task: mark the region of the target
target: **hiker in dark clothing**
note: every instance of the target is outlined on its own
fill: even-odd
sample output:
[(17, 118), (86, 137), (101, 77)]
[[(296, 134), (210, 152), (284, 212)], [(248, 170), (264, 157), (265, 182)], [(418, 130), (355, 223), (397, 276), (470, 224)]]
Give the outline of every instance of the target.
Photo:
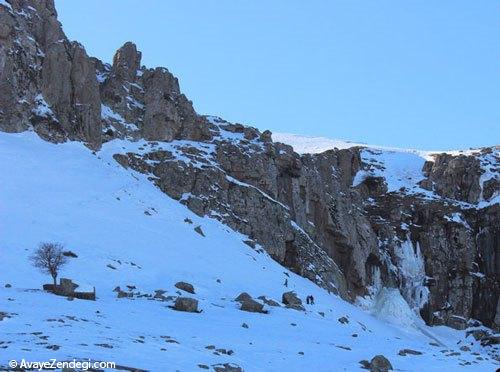
[(285, 279), (284, 286), (287, 287), (288, 287), (288, 279)]
[(310, 302), (310, 296), (307, 296), (306, 298), (306, 302), (309, 306)]
[(311, 294), (310, 296), (310, 304), (312, 304), (312, 306), (315, 302), (314, 303), (314, 298)]

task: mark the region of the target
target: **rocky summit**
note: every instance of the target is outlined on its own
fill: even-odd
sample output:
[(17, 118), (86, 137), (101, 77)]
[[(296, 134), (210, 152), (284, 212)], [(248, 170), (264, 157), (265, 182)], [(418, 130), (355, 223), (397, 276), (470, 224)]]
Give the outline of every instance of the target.
[[(0, 250), (10, 268), (0, 275), (2, 283), (1, 323), (10, 324), (0, 338), (0, 364), (30, 352), (42, 357), (105, 359), (113, 354), (135, 368), (151, 370), (282, 370), (337, 370), (319, 357), (306, 363), (309, 354), (335, 355), (351, 370), (363, 367), (374, 370), (423, 370), (426, 363), (442, 368), (471, 367), (487, 371), (498, 365), (498, 333), (500, 326), (500, 146), (460, 151), (436, 152), (385, 148), (261, 131), (252, 127), (196, 113), (190, 100), (182, 93), (178, 79), (165, 67), (147, 68), (141, 64), (141, 53), (131, 41), (117, 49), (111, 65), (87, 55), (84, 46), (65, 37), (52, 0), (0, 0), (0, 132), (0, 161), (6, 181), (0, 185), (0, 219), (9, 221), (0, 234)], [(63, 304), (56, 315), (47, 293), (35, 290), (37, 277), (23, 272), (29, 250), (45, 239), (64, 239), (78, 255), (70, 258), (71, 275), (94, 286), (95, 305), (78, 299)], [(283, 356), (279, 350), (263, 351), (259, 360), (252, 360), (248, 344), (259, 343), (255, 330), (275, 327), (277, 341), (290, 337), (289, 331), (309, 334), (303, 350), (286, 350), (287, 362), (280, 365)], [(174, 324), (187, 324), (177, 338), (156, 333), (144, 316), (160, 323), (164, 312)], [(217, 346), (210, 348), (202, 343), (214, 333), (218, 317), (227, 317), (242, 335), (232, 338), (221, 327)], [(54, 324), (84, 334), (75, 345), (61, 337)], [(40, 301), (40, 314), (30, 314), (29, 295)], [(390, 327), (409, 327), (419, 334), (417, 341), (405, 334)], [(134, 324), (127, 330), (112, 317), (135, 309), (120, 321)], [(139, 356), (138, 346), (155, 348), (149, 359)], [(367, 345), (379, 342), (372, 333), (379, 333), (381, 349), (368, 354)], [(89, 324), (105, 333), (105, 341), (94, 339)], [(244, 300), (232, 301), (243, 291), (251, 293)], [(394, 341), (394, 353), (390, 354), (386, 335)], [(314, 309), (306, 296), (315, 293)], [(353, 340), (365, 339), (357, 351)], [(159, 360), (173, 361), (158, 369)], [(18, 225), (24, 225), (31, 234), (23, 234)], [(315, 344), (324, 344), (325, 349), (309, 349)], [(65, 184), (55, 183), (63, 172)], [(93, 262), (103, 268), (86, 268)], [(340, 339), (328, 338), (337, 331)], [(467, 346), (468, 352), (453, 349)], [(418, 353), (397, 353), (415, 349)]]

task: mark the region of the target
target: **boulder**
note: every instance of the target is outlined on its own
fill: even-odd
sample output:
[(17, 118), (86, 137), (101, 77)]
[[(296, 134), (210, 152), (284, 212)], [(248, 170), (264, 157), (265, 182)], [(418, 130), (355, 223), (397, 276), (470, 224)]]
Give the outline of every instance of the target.
[(264, 305), (260, 303), (253, 299), (247, 299), (242, 301), (241, 302), (241, 307), (240, 309), (244, 311), (251, 312), (266, 313), (264, 309)]
[(373, 357), (370, 363), (370, 371), (373, 372), (386, 372), (393, 369), (392, 365), (388, 359), (382, 355), (375, 355), (377, 356)]
[(177, 282), (175, 285), (175, 287), (182, 290), (192, 294), (195, 294), (195, 291), (193, 285), (189, 283), (180, 281), (182, 282)]
[(241, 306), (240, 309), (244, 311), (253, 312), (263, 313), (267, 313), (264, 309), (264, 305), (261, 303), (253, 299), (248, 293), (244, 292), (243, 292), (235, 298), (235, 302), (240, 302)]
[(248, 293), (244, 292), (241, 292), (235, 299), (235, 301), (240, 302), (247, 300), (253, 299), (252, 298)]
[(131, 298), (133, 297), (133, 293), (131, 292), (127, 292), (120, 290), (117, 293), (117, 298)]
[(286, 305), (286, 307), (298, 310), (304, 311), (305, 309), (302, 304), (302, 303), (301, 299), (297, 297), (296, 293), (292, 291), (287, 292), (283, 293), (282, 298), (282, 303)]
[(178, 297), (176, 300), (173, 308), (178, 311), (189, 312), (199, 312), (198, 309), (198, 300), (192, 298), (184, 297)]

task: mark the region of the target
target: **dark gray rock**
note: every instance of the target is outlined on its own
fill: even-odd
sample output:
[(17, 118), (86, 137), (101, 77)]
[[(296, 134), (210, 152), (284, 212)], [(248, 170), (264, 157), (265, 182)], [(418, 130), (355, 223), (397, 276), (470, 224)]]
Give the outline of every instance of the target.
[(264, 305), (261, 303), (253, 299), (248, 293), (244, 292), (243, 292), (235, 298), (235, 301), (240, 302), (241, 306), (240, 309), (243, 311), (254, 312), (263, 313), (267, 313), (264, 309)]
[(304, 311), (305, 309), (302, 304), (302, 300), (301, 299), (297, 297), (296, 293), (292, 291), (287, 292), (283, 293), (282, 298), (282, 303), (286, 305), (286, 307), (298, 310)]
[(370, 371), (373, 372), (386, 372), (390, 370), (393, 370), (392, 364), (390, 362), (385, 356), (381, 355), (377, 355), (371, 359), (370, 364)]
[(204, 237), (205, 237), (205, 235), (201, 227), (202, 226), (196, 226), (194, 229), (197, 233)]
[(410, 349), (403, 349), (398, 352), (398, 355), (402, 356), (413, 355), (422, 355), (422, 352)]
[(223, 364), (218, 364), (211, 366), (213, 367), (215, 372), (243, 372), (243, 369), (237, 365), (233, 363), (225, 363)]
[(462, 155), (456, 156), (448, 154), (439, 154), (434, 156), (434, 161), (428, 161), (424, 166), (423, 173), (428, 177), (421, 185), (430, 190), (435, 190), (438, 194), (442, 196), (472, 203), (478, 202), (481, 191), (479, 180), (481, 174), (480, 167), (480, 163), (476, 157)]
[(342, 317), (341, 317), (337, 320), (341, 323), (344, 324), (348, 324), (349, 322), (348, 318), (344, 316)]
[(189, 283), (180, 281), (182, 282), (177, 282), (175, 285), (175, 287), (182, 290), (192, 294), (195, 294), (195, 291), (193, 285)]
[(264, 305), (260, 303), (253, 299), (247, 299), (242, 301), (241, 300), (241, 305), (240, 309), (243, 311), (252, 312), (262, 313), (266, 313), (266, 311), (264, 311)]
[(251, 300), (252, 298), (253, 297), (246, 292), (241, 292), (235, 299), (235, 301), (240, 302), (246, 301), (247, 300)]
[(117, 298), (131, 298), (133, 297), (133, 293), (131, 292), (125, 292), (120, 290), (120, 291), (117, 292)]
[(173, 308), (178, 311), (189, 312), (198, 312), (198, 300), (192, 298), (182, 297), (178, 297), (176, 300)]

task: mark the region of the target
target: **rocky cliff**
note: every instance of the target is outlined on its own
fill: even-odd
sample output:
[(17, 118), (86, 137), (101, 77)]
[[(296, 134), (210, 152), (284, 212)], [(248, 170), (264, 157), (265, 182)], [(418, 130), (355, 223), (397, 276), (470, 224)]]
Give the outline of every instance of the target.
[(350, 301), (370, 302), (382, 287), (397, 287), (405, 299), (430, 324), (444, 324), (464, 329), (470, 319), (476, 319), (491, 327), (500, 327), (499, 277), (500, 273), (500, 147), (457, 153), (430, 154), (407, 181), (393, 175), (391, 159), (406, 154), (360, 147), (333, 149), (320, 153), (298, 155), (291, 146), (273, 141), (270, 132), (197, 114), (191, 102), (181, 93), (178, 80), (165, 68), (150, 69), (141, 65), (141, 54), (133, 43), (126, 43), (115, 54), (112, 65), (88, 56), (81, 45), (65, 38), (52, 0), (0, 0), (0, 130), (10, 132), (32, 130), (48, 141), (57, 142), (71, 140), (84, 141), (92, 150), (98, 150), (103, 142), (114, 140), (136, 141), (136, 151), (115, 154), (114, 159), (123, 166), (148, 175), (150, 180), (166, 194), (184, 204), (198, 215), (209, 215), (248, 236), (248, 244), (255, 249), (262, 249), (283, 265)]

